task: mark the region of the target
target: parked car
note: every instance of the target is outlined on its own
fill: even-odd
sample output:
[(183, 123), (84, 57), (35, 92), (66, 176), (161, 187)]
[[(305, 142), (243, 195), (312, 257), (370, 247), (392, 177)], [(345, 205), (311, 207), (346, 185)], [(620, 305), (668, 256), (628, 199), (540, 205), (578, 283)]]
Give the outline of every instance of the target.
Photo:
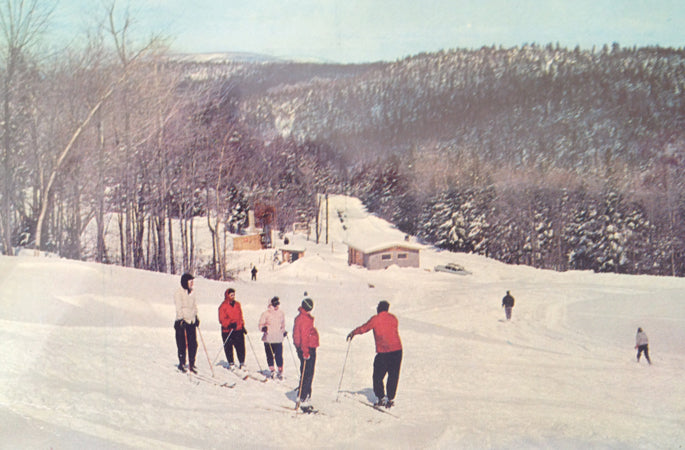
[(439, 265), (435, 266), (434, 271), (438, 272), (442, 272), (460, 275), (471, 274), (464, 267), (458, 264), (454, 263), (449, 263), (445, 265)]

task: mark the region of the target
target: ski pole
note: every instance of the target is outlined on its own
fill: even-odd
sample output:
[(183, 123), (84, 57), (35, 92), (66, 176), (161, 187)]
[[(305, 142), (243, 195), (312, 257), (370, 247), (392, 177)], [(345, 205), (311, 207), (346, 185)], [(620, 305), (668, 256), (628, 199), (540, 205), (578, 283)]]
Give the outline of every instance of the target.
[(222, 347), (217, 354), (213, 361), (212, 366), (216, 364), (216, 362), (220, 355), (222, 350), (226, 348), (225, 347), (233, 331), (233, 329), (231, 329), (226, 339), (223, 343)]
[(297, 367), (297, 362), (295, 358), (294, 353), (292, 348), (292, 344), (289, 339), (287, 335), (286, 334), (286, 338), (288, 341), (290, 350), (292, 358), (293, 358), (294, 366), (295, 367)]
[(298, 398), (296, 404), (295, 410), (297, 411), (299, 409), (302, 399), (301, 395), (302, 393), (302, 389), (307, 359), (303, 359), (302, 370), (300, 376), (300, 382), (298, 390)]
[(259, 370), (260, 374), (262, 371), (262, 369), (255, 351), (250, 338), (249, 335), (246, 334), (247, 338), (248, 336), (248, 341), (252, 350), (253, 353), (257, 363)]
[(272, 344), (271, 342), (267, 342), (270, 352), (271, 355), (275, 363), (275, 353), (273, 349)]
[(336, 403), (339, 399), (339, 395), (341, 391), (341, 387), (345, 369), (352, 341), (352, 339), (350, 339), (348, 345), (342, 370), (337, 393), (336, 398)]
[(205, 352), (212, 375), (212, 377), (215, 377), (215, 374), (212, 363), (211, 363), (207, 349), (199, 326), (198, 324), (197, 329), (197, 330), (200, 336), (201, 341)]

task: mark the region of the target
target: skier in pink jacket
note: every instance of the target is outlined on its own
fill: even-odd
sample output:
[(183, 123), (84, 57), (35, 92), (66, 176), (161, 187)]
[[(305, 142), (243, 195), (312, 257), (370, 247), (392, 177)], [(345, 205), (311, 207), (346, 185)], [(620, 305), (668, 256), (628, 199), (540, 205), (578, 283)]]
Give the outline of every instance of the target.
[[(259, 320), (259, 329), (263, 332), (262, 341), (263, 341), (268, 365), (271, 372), (271, 378), (283, 379), (283, 340), (287, 333), (285, 329), (285, 318), (284, 314), (279, 308), (280, 303), (279, 298), (276, 296), (270, 300), (267, 310), (262, 313)], [(279, 372), (275, 372), (274, 360)]]

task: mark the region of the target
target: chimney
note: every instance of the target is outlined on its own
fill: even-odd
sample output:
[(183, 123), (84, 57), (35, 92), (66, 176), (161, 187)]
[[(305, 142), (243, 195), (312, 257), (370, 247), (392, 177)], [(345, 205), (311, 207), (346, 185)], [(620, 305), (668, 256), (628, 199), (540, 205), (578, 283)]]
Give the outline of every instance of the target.
[(255, 226), (255, 218), (254, 211), (249, 209), (248, 214), (248, 226), (246, 232), (246, 234), (250, 235), (258, 233), (257, 232), (257, 230)]

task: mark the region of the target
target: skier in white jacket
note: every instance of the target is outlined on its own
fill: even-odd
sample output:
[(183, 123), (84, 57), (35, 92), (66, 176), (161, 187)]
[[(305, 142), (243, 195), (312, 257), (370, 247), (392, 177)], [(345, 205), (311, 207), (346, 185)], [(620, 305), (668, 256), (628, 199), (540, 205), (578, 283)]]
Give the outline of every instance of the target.
[(198, 310), (194, 293), (193, 294), (194, 278), (190, 273), (184, 273), (181, 278), (181, 287), (174, 293), (174, 299), (176, 310), (176, 319), (174, 323), (176, 341), (177, 345), (179, 365), (178, 363), (178, 370), (185, 372), (186, 352), (187, 347), (189, 367), (190, 372), (196, 373), (195, 363), (197, 348), (196, 329), (199, 325)]
[[(259, 320), (259, 328), (263, 333), (262, 339), (264, 345), (267, 361), (272, 377), (283, 378), (283, 340), (287, 333), (285, 329), (285, 319), (284, 314), (279, 308), (280, 301), (278, 297), (273, 297), (270, 301), (267, 310), (262, 313)], [(275, 359), (275, 364), (278, 368), (278, 374), (275, 370), (274, 361)]]
[(636, 336), (636, 343), (635, 348), (638, 350), (637, 355), (637, 362), (639, 363), (641, 355), (644, 352), (645, 357), (651, 366), (651, 361), (649, 356), (648, 343), (648, 338), (646, 334), (642, 328), (638, 328)]

